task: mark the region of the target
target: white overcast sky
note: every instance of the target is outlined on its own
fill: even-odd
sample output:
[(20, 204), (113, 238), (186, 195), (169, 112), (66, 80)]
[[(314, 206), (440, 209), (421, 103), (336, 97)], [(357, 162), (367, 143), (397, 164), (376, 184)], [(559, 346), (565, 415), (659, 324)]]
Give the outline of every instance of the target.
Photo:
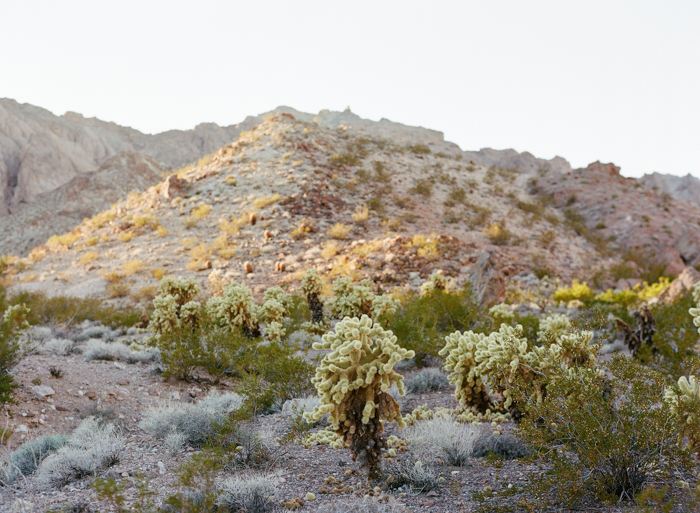
[(546, 158), (561, 155), (578, 168), (596, 160), (618, 164), (626, 176), (638, 176), (653, 171), (700, 176), (700, 0), (626, 1), (564, 0), (394, 1), (147, 1), (63, 1), (0, 0), (0, 96), (44, 107), (59, 115), (69, 110), (153, 133), (212, 121), (224, 126), (284, 104), (306, 112), (349, 107), (361, 117), (377, 120), (381, 118), (436, 129), (463, 149), (512, 148)]

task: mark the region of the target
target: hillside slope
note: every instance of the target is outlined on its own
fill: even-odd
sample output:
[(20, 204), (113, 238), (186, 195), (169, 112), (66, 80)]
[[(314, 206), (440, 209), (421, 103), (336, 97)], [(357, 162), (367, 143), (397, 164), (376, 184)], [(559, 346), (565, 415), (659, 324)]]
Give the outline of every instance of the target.
[[(619, 175), (619, 167), (596, 164), (572, 173), (561, 159), (545, 161), (513, 152), (463, 152), (437, 135), (431, 140), (418, 133), (424, 144), (415, 143), (410, 131), (390, 122), (358, 122), (348, 113), (333, 113), (335, 128), (299, 114), (279, 113), (216, 152), (211, 160), (120, 202), (69, 233), (35, 249), (15, 277), (18, 287), (84, 296), (92, 294), (148, 300), (162, 274), (194, 275), (213, 291), (227, 280), (243, 280), (256, 291), (280, 282), (295, 283), (303, 269), (314, 267), (329, 278), (349, 274), (358, 278), (368, 277), (385, 287), (403, 285), (416, 286), (434, 270), (441, 269), (458, 283), (471, 282), (486, 302), (503, 296), (507, 277), (522, 271), (555, 274), (566, 280), (598, 274), (612, 283), (618, 278), (605, 270), (629, 257), (630, 276), (643, 276), (646, 265), (653, 261), (669, 273), (700, 262), (693, 241), (700, 240), (700, 210), (689, 202), (671, 201)], [(515, 167), (495, 167), (490, 162), (510, 160)]]

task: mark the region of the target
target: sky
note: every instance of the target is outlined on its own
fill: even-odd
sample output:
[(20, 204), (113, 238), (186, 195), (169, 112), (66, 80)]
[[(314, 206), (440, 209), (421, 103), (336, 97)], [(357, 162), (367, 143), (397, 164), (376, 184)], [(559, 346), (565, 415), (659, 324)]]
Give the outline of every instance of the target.
[(697, 0), (629, 1), (607, 0), (375, 1), (206, 1), (69, 1), (0, 0), (0, 96), (40, 106), (60, 115), (71, 111), (132, 127), (147, 133), (190, 128), (204, 121), (226, 126), (284, 104), (306, 112), (350, 109), (363, 118), (389, 120), (438, 130), (465, 150), (514, 148), (544, 158), (563, 156), (576, 168), (597, 160), (618, 164), (627, 177), (653, 172), (700, 176), (697, 154), (700, 133), (700, 4)]

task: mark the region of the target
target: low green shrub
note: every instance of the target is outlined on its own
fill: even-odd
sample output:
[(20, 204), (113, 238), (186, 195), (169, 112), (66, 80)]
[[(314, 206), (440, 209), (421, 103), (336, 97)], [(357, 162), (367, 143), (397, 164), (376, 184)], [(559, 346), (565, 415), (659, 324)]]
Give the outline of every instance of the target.
[(401, 297), (401, 306), (398, 310), (389, 320), (387, 326), (401, 341), (403, 347), (415, 351), (418, 364), (426, 355), (436, 356), (442, 347), (444, 336), (454, 331), (473, 329), (477, 324), (481, 311), (473, 292), (466, 287), (458, 291), (453, 292), (437, 289), (423, 295), (412, 293), (407, 294)]
[(577, 367), (553, 380), (547, 380), (547, 396), (535, 401), (529, 394), (530, 385), (521, 380), (514, 388), (517, 399), (525, 414), (518, 433), (541, 458), (540, 470), (531, 475), (529, 490), (537, 500), (540, 508), (548, 506), (586, 507), (630, 501), (651, 484), (673, 484), (677, 478), (693, 468), (693, 460), (690, 452), (682, 443), (684, 425), (673, 412), (669, 403), (661, 400), (666, 382), (662, 374), (623, 357), (616, 357), (600, 369), (593, 367)]

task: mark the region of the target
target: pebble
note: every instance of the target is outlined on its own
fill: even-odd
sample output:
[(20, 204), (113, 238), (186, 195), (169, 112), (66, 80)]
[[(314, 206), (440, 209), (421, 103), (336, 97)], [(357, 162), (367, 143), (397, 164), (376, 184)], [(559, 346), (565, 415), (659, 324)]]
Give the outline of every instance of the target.
[(166, 469), (165, 466), (162, 461), (158, 461), (157, 464), (159, 471), (160, 474), (162, 475), (166, 473)]

